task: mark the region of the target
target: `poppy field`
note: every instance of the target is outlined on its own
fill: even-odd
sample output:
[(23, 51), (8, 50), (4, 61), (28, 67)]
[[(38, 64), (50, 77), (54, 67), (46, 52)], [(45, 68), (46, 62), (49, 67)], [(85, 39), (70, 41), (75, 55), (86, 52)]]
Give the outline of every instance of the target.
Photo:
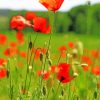
[[(0, 32), (0, 100), (100, 100), (100, 37), (94, 34), (90, 36), (90, 34), (76, 34), (72, 32), (65, 34), (57, 34), (55, 28), (55, 23), (57, 23), (55, 20), (55, 16), (57, 12), (60, 8), (64, 1), (65, 0), (39, 0), (39, 3), (48, 9), (49, 19), (40, 16), (34, 12), (26, 12), (25, 16), (20, 15), (12, 16), (9, 22), (9, 24), (10, 30), (5, 30)], [(33, 31), (28, 31), (28, 29), (30, 29)], [(26, 30), (24, 29), (27, 28)]]

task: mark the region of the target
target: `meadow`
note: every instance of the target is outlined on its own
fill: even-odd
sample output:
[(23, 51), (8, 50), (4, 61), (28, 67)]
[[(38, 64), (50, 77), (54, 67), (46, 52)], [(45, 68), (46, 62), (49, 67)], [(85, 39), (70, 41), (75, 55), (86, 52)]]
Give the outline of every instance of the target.
[[(58, 82), (55, 75), (54, 79), (55, 78), (54, 84), (52, 78), (53, 78), (52, 74), (48, 79), (44, 80), (43, 81), (43, 87), (45, 87), (43, 90), (41, 86), (39, 83), (39, 77), (41, 77), (37, 75), (37, 71), (41, 69), (41, 60), (40, 62), (39, 57), (38, 53), (36, 56), (37, 56), (36, 60), (33, 65), (32, 76), (32, 80), (30, 88), (29, 93), (25, 92), (26, 91), (22, 88), (24, 84), (27, 67), (27, 58), (24, 53), (23, 55), (25, 56), (21, 56), (17, 54), (10, 56), (5, 56), (3, 52), (6, 48), (10, 47), (10, 44), (13, 43), (13, 44), (17, 42), (16, 35), (16, 31), (4, 31), (3, 33), (7, 36), (8, 40), (8, 41), (5, 45), (1, 45), (1, 50), (0, 54), (2, 58), (4, 58), (9, 61), (8, 64), (3, 65), (4, 67), (8, 69), (10, 68), (9, 72), (10, 72), (8, 77), (6, 78), (0, 79), (0, 96), (1, 100), (8, 100), (12, 92), (12, 100), (42, 100), (40, 99), (51, 100), (75, 100), (79, 99), (80, 100), (92, 100), (96, 99), (99, 100), (99, 89), (97, 85), (99, 82), (99, 77), (92, 74), (91, 69), (92, 67), (100, 64), (98, 58), (95, 64), (91, 64), (90, 68), (84, 71), (82, 68), (83, 67), (77, 67), (78, 71), (78, 76), (73, 80), (70, 83), (64, 84), (61, 83), (58, 90), (57, 90), (59, 82), (59, 80)], [(99, 48), (100, 40), (98, 36), (94, 35), (93, 34), (90, 38), (90, 35), (78, 35), (74, 33), (61, 34), (57, 33), (59, 34), (52, 34), (52, 36), (50, 48), (50, 54), (52, 62), (52, 66), (57, 64), (58, 61), (61, 54), (60, 48), (65, 48), (66, 50), (66, 52), (70, 52), (73, 48), (70, 48), (69, 43), (74, 43), (74, 44), (79, 41), (81, 41), (83, 44), (84, 50), (87, 49), (91, 54), (91, 51), (96, 50)], [(28, 47), (29, 43), (28, 40), (30, 37), (31, 35), (31, 39), (33, 42), (37, 34), (39, 34), (34, 46), (34, 48), (44, 48), (44, 44), (49, 42), (48, 41), (50, 36), (50, 34), (47, 35), (39, 33), (29, 32), (24, 33), (24, 39), (25, 37), (24, 44), (21, 46), (20, 44), (17, 48), (21, 51), (25, 52), (27, 54)], [(60, 59), (59, 63), (64, 62), (62, 63), (66, 62), (66, 57), (64, 56), (63, 58), (63, 55)], [(27, 87), (28, 87), (30, 77), (31, 71), (28, 72)], [(46, 65), (45, 70), (47, 70), (51, 67), (50, 66), (46, 61)], [(85, 52), (84, 55), (85, 56), (89, 56), (92, 60), (93, 58), (93, 57)], [(42, 95), (41, 94), (39, 91), (40, 87), (42, 90), (40, 91), (44, 92)], [(48, 97), (48, 92), (50, 92)], [(53, 96), (56, 94), (58, 96)], [(37, 96), (40, 95), (42, 96), (39, 97)]]
[(93, 5), (91, 6), (89, 1), (86, 5), (73, 8), (68, 12), (57, 12), (64, 0), (56, 1), (58, 0), (52, 0), (47, 2), (46, 0), (39, 0), (39, 4), (40, 3), (50, 11), (46, 12), (42, 12), (22, 11), (12, 11), (6, 15), (7, 11), (0, 16), (0, 31), (0, 100), (100, 100), (100, 35), (100, 31), (99, 24), (100, 26), (99, 9), (99, 4)]

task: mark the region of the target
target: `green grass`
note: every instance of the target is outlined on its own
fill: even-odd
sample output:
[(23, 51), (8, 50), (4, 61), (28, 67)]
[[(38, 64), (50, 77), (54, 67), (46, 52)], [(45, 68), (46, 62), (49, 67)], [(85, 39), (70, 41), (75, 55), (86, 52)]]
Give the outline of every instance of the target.
[[(80, 41), (84, 44), (84, 48), (91, 50), (94, 49), (100, 48), (100, 37), (95, 35), (89, 36), (91, 35), (72, 34), (74, 33), (65, 34), (60, 33), (56, 34), (52, 34), (51, 44), (50, 49), (51, 53), (51, 57), (55, 56), (56, 55), (58, 57), (60, 56), (58, 49), (60, 46), (65, 45), (69, 48), (68, 45), (69, 42), (74, 42)], [(73, 87), (77, 88), (74, 94), (74, 100), (77, 100), (78, 96), (81, 100), (86, 100), (86, 96), (92, 97), (91, 98), (91, 100), (94, 93), (95, 90), (96, 92), (96, 87), (95, 78), (92, 80), (94, 76), (92, 75), (91, 77), (91, 73), (87, 73), (80, 71), (79, 76), (73, 82), (72, 81), (70, 86)], [(26, 59), (21, 59), (23, 58), (16, 59), (22, 61), (24, 64), (24, 68), (18, 68), (18, 69), (17, 73), (15, 69), (16, 61), (14, 61), (14, 58), (10, 58), (10, 62), (11, 74), (13, 79), (14, 93), (14, 99), (12, 100), (16, 100), (16, 95), (18, 95), (18, 89), (22, 84), (23, 83), (25, 78), (27, 64), (26, 66)], [(0, 80), (0, 100), (9, 100), (9, 95), (8, 97), (9, 89), (9, 78), (7, 79), (5, 78)], [(41, 32), (38, 36), (37, 41), (36, 39), (35, 47), (43, 47), (45, 42), (49, 43), (48, 42), (50, 35), (41, 34)], [(31, 36), (33, 42), (36, 35), (35, 33), (31, 32), (24, 32), (25, 36), (25, 43), (22, 47), (18, 48), (23, 51), (27, 51), (28, 39)], [(12, 41), (16, 41), (15, 35), (15, 31), (9, 31), (7, 32), (5, 31), (1, 33), (3, 33), (7, 35), (8, 37), (8, 43)], [(31, 93), (33, 92), (35, 88), (40, 87), (37, 85), (39, 78), (35, 75), (36, 76), (32, 77), (33, 81), (32, 79), (31, 90), (30, 88)], [(59, 93), (59, 95), (63, 88), (66, 95), (70, 92), (70, 98), (69, 100), (72, 100), (71, 97), (73, 94), (73, 92), (68, 90), (69, 86), (68, 84), (64, 86), (61, 85), (58, 92)], [(35, 70), (40, 69), (40, 66), (38, 66), (42, 63), (39, 61), (34, 65), (34, 73), (36, 74)], [(53, 64), (56, 64), (58, 59), (58, 58), (50, 58), (53, 60)], [(55, 98), (51, 98), (53, 94), (53, 92), (49, 94), (50, 100), (55, 100)], [(1, 54), (1, 58), (3, 57), (7, 59), (2, 53), (1, 48), (0, 52), (1, 50), (0, 56)], [(53, 88), (56, 90), (58, 85), (58, 81)], [(60, 60), (64, 62), (66, 60), (64, 59)], [(7, 47), (5, 46), (3, 46), (3, 49)], [(39, 100), (36, 98), (32, 100)], [(18, 76), (21, 75), (22, 75), (22, 78)], [(30, 100), (28, 99), (22, 99), (25, 100)], [(46, 67), (48, 70), (48, 65)], [(62, 99), (60, 100), (64, 100), (64, 99)], [(44, 84), (45, 86), (45, 81)], [(25, 96), (24, 94), (23, 96)], [(89, 77), (91, 78), (88, 78)], [(68, 100), (66, 99), (65, 100)]]

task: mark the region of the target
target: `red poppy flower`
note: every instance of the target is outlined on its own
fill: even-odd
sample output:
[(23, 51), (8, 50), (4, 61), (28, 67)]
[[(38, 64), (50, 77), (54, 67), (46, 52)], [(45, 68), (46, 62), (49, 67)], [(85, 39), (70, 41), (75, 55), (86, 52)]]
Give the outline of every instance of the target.
[(66, 46), (60, 46), (59, 49), (60, 52), (65, 52), (67, 50)]
[(50, 66), (49, 69), (49, 73), (51, 74), (55, 73), (56, 69), (56, 66)]
[(0, 45), (4, 45), (5, 44), (7, 40), (7, 36), (3, 34), (0, 34)]
[(5, 78), (7, 75), (7, 70), (5, 69), (0, 69), (0, 79), (3, 78)]
[(88, 71), (90, 67), (89, 65), (82, 67), (84, 71)]
[(100, 75), (100, 66), (97, 66), (92, 68), (92, 73), (96, 75)]
[(33, 20), (36, 16), (36, 14), (32, 12), (27, 12), (26, 15), (26, 19), (29, 20)]
[(88, 65), (92, 64), (92, 59), (91, 61), (90, 57), (86, 56), (82, 56), (82, 61), (83, 63), (87, 63)]
[(4, 51), (4, 55), (7, 56), (13, 56), (18, 54), (19, 52), (20, 51), (16, 48), (8, 48)]
[(44, 71), (44, 72), (39, 70), (38, 72), (37, 70), (37, 75), (42, 77), (43, 80), (47, 80), (48, 79), (50, 75), (48, 71)]
[(17, 47), (17, 43), (15, 42), (10, 42), (10, 47), (12, 48), (16, 48)]
[(33, 23), (35, 24), (31, 27), (33, 27), (34, 31), (38, 31), (43, 33), (46, 34), (50, 33), (51, 29), (51, 27), (52, 26), (48, 25), (46, 18), (39, 17), (35, 17), (37, 18), (34, 18)]
[(4, 52), (5, 57), (6, 56), (10, 56), (10, 48), (7, 48)]
[(28, 57), (27, 56), (26, 52), (20, 52), (20, 56), (24, 58)]
[(66, 56), (66, 50), (67, 50), (66, 46), (62, 46), (58, 48), (60, 49), (59, 50), (62, 58), (65, 58)]
[(76, 45), (72, 42), (69, 42), (68, 45), (70, 48), (74, 48), (75, 46)]
[(92, 50), (91, 53), (94, 58), (98, 58), (99, 56), (99, 52), (96, 50)]
[(65, 71), (59, 71), (57, 77), (58, 80), (62, 83), (66, 83), (70, 82), (73, 78), (69, 75), (70, 74)]
[(39, 0), (39, 2), (49, 10), (51, 11), (55, 11), (54, 12), (58, 10), (61, 6), (64, 0)]
[(24, 34), (21, 32), (17, 32), (16, 35), (17, 40), (19, 44), (23, 44), (24, 42)]
[(0, 66), (1, 66), (7, 62), (5, 59), (1, 58), (0, 59)]
[(30, 22), (25, 19), (24, 17), (19, 15), (20, 16), (14, 16), (11, 20), (10, 27), (13, 29), (19, 30), (23, 30), (26, 25), (29, 26), (30, 26)]
[(70, 82), (73, 78), (70, 74), (70, 65), (66, 63), (62, 63), (58, 65), (58, 70), (59, 68), (57, 75), (57, 79), (62, 83), (66, 83)]

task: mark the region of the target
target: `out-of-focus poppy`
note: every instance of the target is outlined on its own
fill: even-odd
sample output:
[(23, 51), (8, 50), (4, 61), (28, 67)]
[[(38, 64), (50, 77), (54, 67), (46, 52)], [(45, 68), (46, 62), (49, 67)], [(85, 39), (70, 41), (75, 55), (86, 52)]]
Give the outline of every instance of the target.
[(58, 10), (61, 6), (64, 0), (39, 0), (39, 2), (49, 10), (51, 11), (55, 11), (54, 12)]
[(0, 66), (3, 66), (7, 61), (5, 59), (1, 58), (0, 59)]
[(67, 50), (66, 46), (62, 45), (64, 46), (60, 46), (59, 49), (62, 59), (63, 58), (67, 57), (66, 56), (66, 50)]
[(19, 44), (23, 44), (24, 42), (24, 34), (21, 32), (17, 32), (16, 35), (17, 40)]
[(92, 50), (91, 53), (94, 58), (98, 58), (99, 56), (99, 52), (96, 50)]
[(5, 78), (7, 75), (7, 70), (5, 69), (0, 69), (0, 79), (3, 78)]
[(33, 12), (27, 12), (26, 15), (26, 19), (29, 20), (33, 20), (36, 16), (37, 15)]
[(47, 34), (51, 32), (51, 27), (52, 26), (48, 25), (46, 18), (39, 17), (35, 17), (37, 18), (34, 18), (33, 22), (34, 24), (32, 26), (35, 32), (36, 30), (38, 33), (38, 31), (43, 33), (46, 34)]
[(48, 79), (50, 75), (48, 71), (44, 71), (44, 72), (40, 70), (38, 70), (37, 73), (38, 76), (42, 77), (43, 80), (47, 80)]
[(20, 56), (24, 58), (28, 57), (27, 56), (27, 53), (25, 52), (20, 52)]
[(69, 42), (68, 45), (70, 48), (74, 48), (75, 46), (76, 45), (72, 42)]
[(8, 48), (4, 51), (4, 55), (7, 56), (14, 56), (18, 54), (19, 52), (20, 51), (16, 48)]
[(10, 47), (12, 48), (16, 48), (17, 47), (17, 43), (15, 42), (10, 42)]
[(100, 66), (96, 66), (91, 68), (93, 69), (91, 70), (93, 74), (98, 75), (100, 75)]
[(53, 65), (49, 67), (49, 73), (52, 74), (56, 72), (56, 67), (58, 67)]
[(26, 20), (23, 16), (17, 15), (19, 16), (16, 16), (12, 17), (10, 25), (11, 28), (14, 29), (19, 30), (19, 31), (24, 29), (25, 26), (30, 26), (30, 22)]
[(0, 45), (4, 45), (5, 44), (7, 40), (7, 36), (3, 34), (0, 34)]

